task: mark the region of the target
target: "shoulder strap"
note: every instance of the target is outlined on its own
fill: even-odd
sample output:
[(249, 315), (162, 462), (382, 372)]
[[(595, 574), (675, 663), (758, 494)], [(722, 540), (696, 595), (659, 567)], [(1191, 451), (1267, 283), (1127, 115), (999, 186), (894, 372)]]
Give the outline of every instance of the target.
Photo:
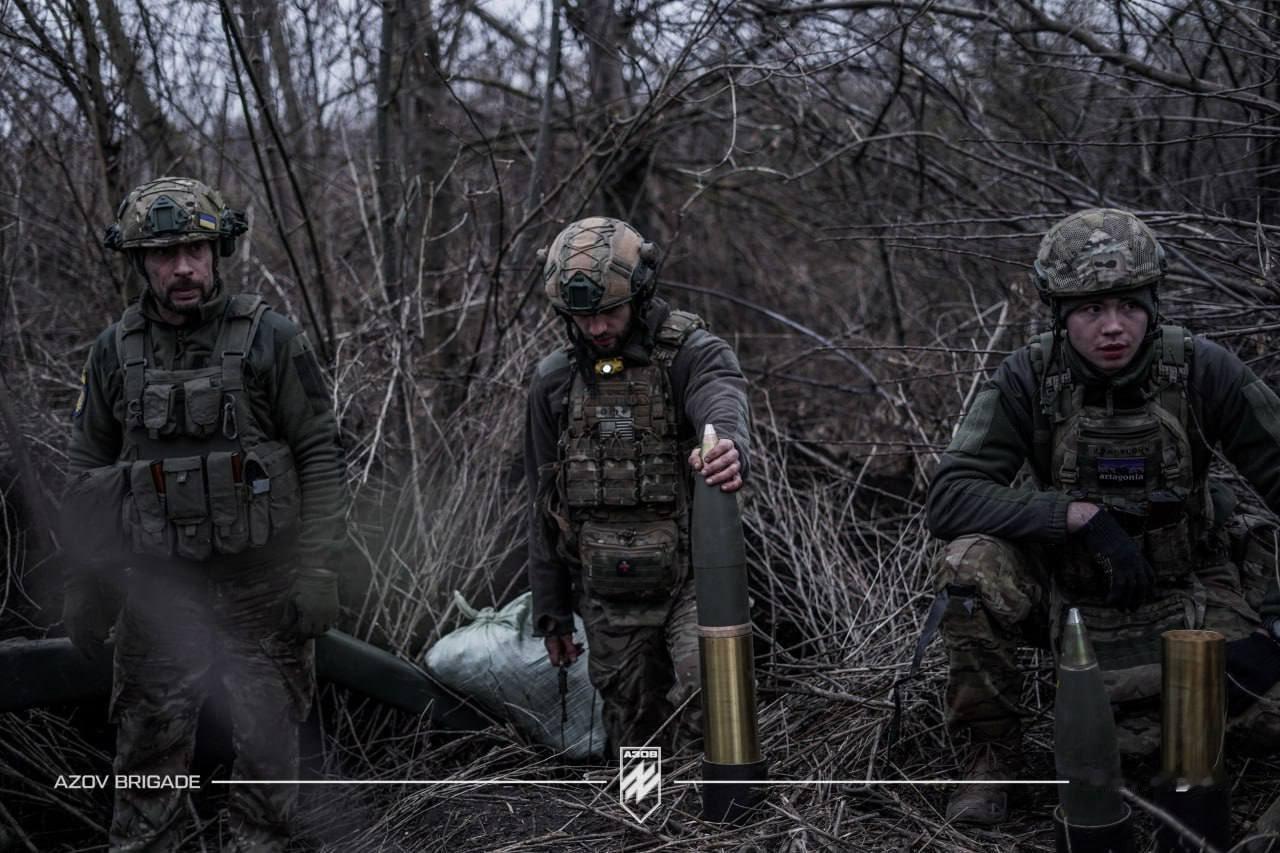
[(655, 332), (654, 361), (665, 369), (669, 369), (686, 339), (697, 329), (703, 329), (708, 326), (701, 317), (694, 313), (680, 310), (672, 310)]
[(1149, 382), (1148, 393), (1152, 396), (1160, 396), (1160, 405), (1178, 416), (1185, 426), (1187, 415), (1186, 392), (1194, 343), (1193, 337), (1185, 328), (1178, 326), (1160, 326), (1159, 350)]
[(124, 370), (125, 428), (142, 427), (142, 398), (145, 382), (145, 371), (147, 362), (146, 345), (147, 318), (142, 314), (139, 303), (135, 302), (126, 308), (117, 326), (116, 335), (117, 356)]
[[(1037, 335), (1032, 341), (1030, 354), (1037, 386), (1040, 391), (1040, 410), (1053, 421), (1057, 412), (1060, 397), (1064, 396), (1062, 392), (1069, 389), (1073, 383), (1070, 371), (1056, 358), (1055, 333), (1051, 331)], [(1068, 393), (1065, 397), (1069, 399)]]
[(242, 397), (244, 361), (250, 350), (261, 320), (268, 307), (261, 296), (254, 294), (239, 294), (230, 299), (215, 348), (221, 363), (221, 385), (223, 392), (223, 435), (231, 441), (239, 436), (237, 411), (240, 407)]
[[(1148, 386), (1148, 394), (1157, 399), (1157, 405), (1178, 421), (1185, 435), (1190, 435), (1188, 389), (1191, 355), (1194, 345), (1193, 336), (1182, 326), (1166, 325), (1160, 327), (1159, 353)], [(1166, 477), (1177, 477), (1182, 465), (1189, 464), (1189, 459), (1181, 458), (1192, 450), (1169, 444), (1163, 448), (1163, 464)]]
[(1180, 326), (1165, 325), (1160, 327), (1160, 345), (1158, 374), (1162, 380), (1168, 381), (1185, 382), (1189, 372), (1189, 366), (1194, 344), (1193, 337), (1188, 330)]
[(215, 347), (222, 366), (222, 388), (227, 391), (239, 391), (243, 386), (243, 361), (250, 350), (262, 316), (268, 308), (261, 296), (241, 294), (232, 298), (229, 302)]

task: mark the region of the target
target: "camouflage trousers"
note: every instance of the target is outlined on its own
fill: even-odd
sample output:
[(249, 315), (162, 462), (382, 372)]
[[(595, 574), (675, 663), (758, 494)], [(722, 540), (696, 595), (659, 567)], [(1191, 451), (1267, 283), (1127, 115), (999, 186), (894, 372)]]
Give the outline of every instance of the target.
[[(1195, 572), (1184, 587), (1162, 590), (1157, 599), (1129, 612), (1107, 606), (1100, 597), (1064, 594), (1052, 578), (1046, 553), (988, 536), (964, 536), (947, 544), (935, 573), (935, 588), (949, 595), (940, 628), (949, 657), (949, 676), (946, 697), (950, 723), (979, 741), (999, 741), (1016, 737), (1026, 713), (1022, 700), (1024, 679), (1016, 657), (1020, 646), (1054, 650), (1067, 607), (1080, 607), (1114, 707), (1120, 750), (1127, 754), (1148, 754), (1159, 748), (1160, 718), (1160, 633), (1177, 628), (1201, 628), (1218, 631), (1231, 640), (1246, 636), (1259, 625), (1259, 617), (1246, 601), (1239, 567), (1227, 559)], [(1248, 710), (1229, 722), (1230, 736), (1253, 751), (1280, 751), (1280, 684)]]
[(620, 747), (646, 744), (676, 715), (674, 728), (657, 744), (677, 748), (691, 744), (701, 736), (702, 720), (701, 706), (695, 695), (700, 688), (700, 664), (693, 577), (688, 578), (666, 608), (649, 621), (657, 624), (634, 624), (635, 620), (619, 617), (619, 608), (586, 595), (579, 596), (578, 609), (583, 619), (589, 646), (589, 678), (603, 700), (602, 714), (606, 737), (606, 756), (616, 756)]
[[(307, 716), (314, 691), (313, 643), (293, 640), (277, 633), (288, 582), (288, 567), (277, 565), (249, 569), (224, 582), (134, 569), (127, 583), (127, 596), (115, 629), (114, 677), (110, 714), (118, 727), (114, 773), (169, 776), (189, 773), (198, 719), (210, 676), (218, 678), (228, 694), (235, 753), (232, 780), (296, 779), (298, 771), (298, 723)], [(132, 853), (176, 850), (182, 841), (186, 793), (173, 789), (144, 789), (117, 787), (109, 839), (111, 853)], [(296, 801), (296, 786), (235, 785), (230, 792), (230, 850), (257, 853), (284, 850), (289, 837), (288, 826)]]

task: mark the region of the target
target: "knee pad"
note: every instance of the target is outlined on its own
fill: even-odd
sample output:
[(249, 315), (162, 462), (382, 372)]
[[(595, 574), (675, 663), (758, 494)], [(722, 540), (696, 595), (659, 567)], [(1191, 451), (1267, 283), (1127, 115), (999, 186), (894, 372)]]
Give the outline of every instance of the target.
[(1024, 554), (1008, 542), (989, 536), (970, 536), (952, 541), (944, 551), (934, 582), (940, 593), (946, 591), (952, 600), (948, 605), (947, 618), (971, 617), (978, 605), (1002, 629), (1013, 632), (1026, 620), (1043, 594)]

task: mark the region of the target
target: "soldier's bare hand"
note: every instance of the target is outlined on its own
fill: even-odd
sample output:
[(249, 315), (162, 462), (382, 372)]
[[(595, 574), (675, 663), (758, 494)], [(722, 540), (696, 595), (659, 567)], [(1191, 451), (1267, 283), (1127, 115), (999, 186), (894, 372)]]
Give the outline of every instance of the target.
[(731, 439), (721, 438), (704, 457), (699, 449), (695, 449), (690, 453), (689, 462), (692, 469), (701, 473), (708, 485), (718, 485), (723, 492), (730, 493), (739, 490), (742, 486), (740, 455)]
[(573, 642), (573, 633), (555, 636), (549, 635), (544, 637), (544, 644), (548, 654), (548, 659), (552, 666), (558, 667), (565, 664), (575, 663), (582, 650), (581, 647)]

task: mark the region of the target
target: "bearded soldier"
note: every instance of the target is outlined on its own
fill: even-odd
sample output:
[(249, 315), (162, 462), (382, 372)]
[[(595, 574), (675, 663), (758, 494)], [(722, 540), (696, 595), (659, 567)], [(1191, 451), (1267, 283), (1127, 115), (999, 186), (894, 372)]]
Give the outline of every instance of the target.
[[(1056, 643), (1068, 606), (1080, 608), (1113, 699), (1122, 752), (1144, 754), (1158, 746), (1159, 636), (1165, 629), (1208, 628), (1226, 634), (1230, 708), (1234, 727), (1263, 746), (1277, 743), (1280, 720), (1272, 694), (1257, 701), (1280, 681), (1280, 596), (1270, 591), (1258, 616), (1242, 598), (1241, 574), (1224, 547), (1225, 506), (1209, 491), (1208, 468), (1218, 448), (1274, 510), (1280, 510), (1280, 399), (1232, 353), (1175, 325), (1158, 325), (1158, 291), (1167, 267), (1162, 248), (1149, 228), (1128, 212), (1094, 208), (1071, 215), (1051, 228), (1040, 243), (1032, 280), (1053, 313), (1053, 328), (1010, 356), (975, 399), (940, 464), (928, 496), (928, 525), (947, 545), (935, 577), (950, 668), (947, 698), (951, 723), (968, 734), (972, 749), (966, 779), (949, 801), (947, 817), (956, 821), (993, 824), (1007, 816), (1007, 787), (993, 782), (1017, 775), (1022, 683), (1014, 653), (1017, 645)], [(1035, 488), (1010, 485), (1026, 462)]]
[[(338, 616), (336, 575), (326, 564), (344, 525), (343, 457), (320, 366), (304, 333), (254, 295), (225, 293), (218, 275), (218, 258), (229, 256), (246, 225), (242, 212), (228, 207), (218, 192), (194, 179), (166, 177), (138, 186), (121, 204), (104, 244), (125, 253), (145, 282), (142, 296), (92, 344), (73, 421), (66, 514), (79, 533), (68, 544), (78, 556), (67, 577), (64, 622), (74, 644), (88, 655), (99, 654), (114, 622), (114, 681), (110, 711), (118, 727), (114, 774), (170, 777), (187, 773), (208, 674), (220, 679), (229, 696), (236, 759), (232, 779), (285, 780), (298, 778), (298, 723), (307, 716), (314, 692), (313, 642)], [(111, 851), (176, 850), (183, 817), (181, 790), (117, 786), (110, 835)], [(230, 850), (283, 851), (296, 798), (293, 786), (244, 785), (231, 790)]]
[[(685, 743), (699, 733), (700, 713), (690, 700), (700, 684), (689, 535), (690, 485), (684, 461), (725, 492), (738, 491), (747, 475), (748, 410), (745, 383), (733, 351), (694, 314), (673, 310), (655, 294), (657, 249), (629, 225), (613, 218), (587, 218), (565, 227), (545, 252), (543, 273), (547, 297), (565, 322), (571, 344), (540, 361), (530, 385), (525, 436), (525, 470), (531, 493), (529, 567), (535, 631), (543, 637), (552, 666), (576, 661), (573, 611), (581, 613), (590, 647), (589, 678), (601, 694), (608, 750), (645, 743), (672, 713), (688, 703), (680, 719), (680, 742)], [(702, 459), (694, 449), (707, 424), (713, 425), (721, 440)]]

